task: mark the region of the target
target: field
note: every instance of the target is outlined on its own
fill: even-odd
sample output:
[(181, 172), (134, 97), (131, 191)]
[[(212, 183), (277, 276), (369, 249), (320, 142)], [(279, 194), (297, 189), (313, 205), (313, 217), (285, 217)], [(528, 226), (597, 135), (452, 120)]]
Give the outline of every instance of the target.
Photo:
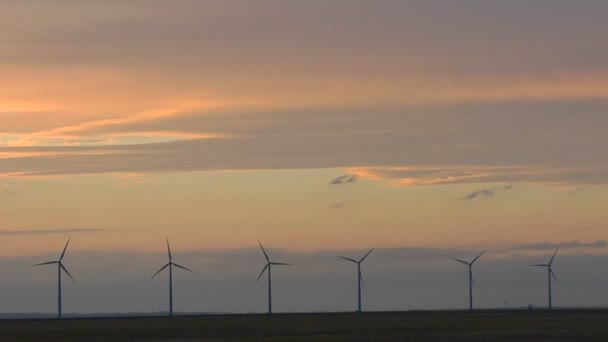
[(581, 310), (523, 311), (477, 311), (473, 313), (458, 311), (371, 313), (340, 313), (253, 315), (184, 316), (170, 318), (155, 317), (141, 318), (107, 318), (48, 320), (0, 320), (0, 340), (7, 341), (228, 341), (445, 341), (608, 341), (608, 310)]

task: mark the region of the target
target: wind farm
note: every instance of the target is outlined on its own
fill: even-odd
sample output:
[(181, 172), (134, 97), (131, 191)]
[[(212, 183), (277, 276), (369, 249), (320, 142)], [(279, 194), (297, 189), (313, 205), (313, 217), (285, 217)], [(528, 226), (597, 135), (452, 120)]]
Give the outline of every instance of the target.
[(70, 240), (65, 245), (58, 260), (43, 262), (33, 266), (58, 265), (58, 319), (39, 318), (35, 319), (0, 319), (0, 326), (8, 340), (32, 341), (44, 336), (49, 339), (87, 340), (102, 336), (109, 340), (120, 339), (144, 339), (172, 340), (176, 338), (191, 338), (212, 337), (216, 340), (232, 340), (255, 341), (261, 339), (274, 339), (284, 341), (314, 340), (319, 336), (323, 336), (323, 340), (363, 339), (386, 340), (409, 338), (424, 340), (445, 340), (466, 341), (481, 335), (486, 340), (518, 340), (532, 337), (551, 340), (589, 339), (600, 340), (608, 336), (608, 328), (598, 322), (608, 319), (608, 308), (582, 308), (554, 307), (551, 295), (551, 282), (556, 279), (552, 267), (559, 249), (554, 250), (547, 264), (534, 264), (530, 266), (547, 268), (548, 275), (548, 306), (536, 308), (525, 307), (501, 309), (495, 308), (473, 308), (473, 267), (487, 251), (480, 252), (469, 260), (451, 257), (455, 261), (467, 266), (469, 285), (469, 310), (423, 309), (390, 311), (368, 310), (364, 312), (362, 306), (363, 264), (374, 251), (380, 259), (386, 251), (382, 249), (369, 249), (359, 259), (341, 255), (337, 258), (356, 264), (357, 296), (357, 310), (353, 312), (273, 312), (272, 274), (273, 266), (286, 266), (295, 264), (275, 261), (259, 241), (258, 246), (266, 262), (256, 281), (267, 275), (267, 313), (225, 313), (175, 312), (173, 305), (173, 267), (190, 272), (194, 271), (175, 262), (168, 237), (166, 243), (167, 263), (152, 275), (153, 279), (168, 269), (169, 291), (169, 313), (112, 315), (69, 315), (67, 319), (62, 315), (61, 296), (61, 277), (63, 273), (76, 282), (63, 263)]
[[(282, 266), (307, 267), (306, 262), (302, 262), (298, 265), (274, 260), (263, 245), (258, 241), (258, 245), (265, 262), (261, 271), (256, 278), (256, 282), (260, 282), (266, 275), (267, 314), (275, 313), (273, 306), (273, 271), (275, 266)], [(155, 279), (165, 271), (167, 271), (168, 281), (168, 306), (167, 315), (172, 317), (176, 314), (174, 310), (174, 268), (194, 273), (192, 269), (175, 262), (170, 242), (167, 238), (165, 243), (167, 262), (151, 275), (151, 279)], [(356, 258), (339, 255), (338, 258), (356, 266), (355, 278), (356, 284), (356, 307), (355, 311), (359, 313), (363, 312), (363, 288), (364, 284), (363, 265), (375, 250), (378, 257), (383, 258), (385, 253), (390, 250), (373, 248), (365, 251), (360, 258)], [(75, 284), (75, 280), (63, 263), (71, 239), (68, 239), (58, 259), (32, 265), (34, 266), (57, 265), (58, 273), (58, 290), (57, 317), (62, 319), (62, 274), (67, 275)], [(471, 311), (475, 308), (474, 303), (474, 289), (475, 281), (473, 266), (489, 251), (485, 250), (474, 255), (472, 259), (468, 260), (461, 258), (450, 257), (448, 258), (466, 266), (468, 282), (468, 310)], [(548, 263), (544, 264), (530, 264), (535, 267), (543, 267), (547, 269), (547, 286), (548, 296), (547, 309), (553, 309), (552, 290), (552, 282), (558, 280), (552, 268), (559, 248), (550, 255)], [(330, 264), (330, 260), (325, 258), (316, 258), (317, 267)], [(490, 251), (490, 262), (500, 261), (500, 257), (492, 256), (494, 254), (500, 255), (501, 251)], [(486, 306), (477, 309), (485, 310), (497, 309), (497, 307)], [(411, 311), (411, 307), (409, 303), (401, 309)], [(367, 302), (373, 304), (375, 298), (370, 298)], [(346, 284), (342, 284), (343, 289), (351, 288)], [(308, 273), (308, 277), (315, 277), (315, 274)], [(538, 305), (537, 309), (543, 309), (545, 306)], [(520, 305), (520, 310), (528, 305)], [(418, 307), (417, 310), (424, 310), (424, 307)], [(293, 282), (288, 283), (288, 285), (293, 286)], [(282, 311), (286, 314), (291, 311)], [(299, 293), (293, 293), (295, 297)], [(454, 290), (450, 292), (458, 292)], [(293, 312), (301, 312), (297, 310)]]
[(608, 341), (608, 110), (608, 0), (461, 1), (387, 0), (216, 0), (148, 1), (0, 0), (0, 342), (9, 341), (381, 341)]

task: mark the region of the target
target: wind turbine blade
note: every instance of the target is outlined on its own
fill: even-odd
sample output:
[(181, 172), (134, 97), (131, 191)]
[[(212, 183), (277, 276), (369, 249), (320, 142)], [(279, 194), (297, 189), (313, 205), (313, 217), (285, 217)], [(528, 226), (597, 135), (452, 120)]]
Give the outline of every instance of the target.
[(460, 259), (455, 258), (451, 257), (452, 260), (468, 265), (469, 265), (469, 263)]
[(363, 274), (361, 271), (359, 274), (359, 278), (362, 285), (364, 284), (364, 281)]
[(62, 263), (59, 263), (59, 265), (64, 272), (65, 270), (65, 272), (71, 279), (75, 284), (76, 282), (74, 278), (73, 278), (67, 269), (67, 268), (64, 267)]
[(270, 263), (270, 261), (269, 257), (261, 243), (261, 242), (258, 241), (260, 247), (268, 263), (269, 261)]
[(272, 262), (269, 264), (276, 265), (294, 265), (292, 264), (288, 263)]
[(172, 259), (172, 256), (170, 248), (169, 240), (167, 237), (167, 247), (169, 259), (170, 263)]
[(63, 261), (61, 260), (63, 259), (65, 254), (71, 238), (68, 238), (68, 239), (64, 248), (60, 257), (59, 261)]
[(551, 268), (549, 271), (551, 275), (554, 279), (557, 283), (558, 281), (558, 280), (556, 276), (552, 270)]
[(170, 265), (169, 263), (165, 265), (150, 278), (154, 278), (156, 276), (166, 268)]
[(338, 257), (343, 259), (354, 263), (358, 263), (359, 262), (353, 259), (341, 256), (338, 256)]
[(47, 265), (59, 263), (56, 261), (49, 261), (51, 262), (46, 262), (32, 265), (32, 266), (36, 266)]
[(482, 251), (480, 254), (471, 261), (471, 264), (475, 263), (486, 251)]
[(360, 263), (364, 261), (375, 249), (376, 248), (372, 248), (369, 252), (364, 255), (363, 258), (360, 259), (359, 262)]
[(554, 253), (548, 264), (551, 265), (554, 260), (555, 257), (559, 249), (560, 248), (557, 248)]
[(259, 280), (262, 276), (266, 270), (266, 269), (270, 267), (270, 263), (267, 263), (261, 272), (256, 281), (256, 282), (259, 281)]
[(190, 269), (183, 266), (179, 265), (175, 263), (173, 263), (173, 266), (177, 267), (190, 272), (195, 273), (194, 271)]
[(532, 264), (534, 265), (529, 265), (531, 266), (542, 267), (546, 267), (550, 265), (546, 264)]

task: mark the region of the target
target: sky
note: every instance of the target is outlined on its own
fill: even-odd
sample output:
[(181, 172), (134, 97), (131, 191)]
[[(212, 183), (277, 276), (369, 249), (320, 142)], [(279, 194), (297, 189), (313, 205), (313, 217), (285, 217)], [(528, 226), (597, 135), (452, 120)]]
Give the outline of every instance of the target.
[[(471, 0), (453, 1), (272, 0), (246, 1), (0, 1), (0, 264), (11, 278), (0, 283), (0, 291), (15, 293), (0, 312), (53, 312), (55, 277), (52, 269), (32, 269), (30, 264), (58, 256), (68, 236), (72, 238), (66, 263), (80, 284), (66, 287), (66, 309), (80, 312), (159, 311), (166, 306), (164, 280), (147, 278), (162, 265), (168, 236), (182, 262), (198, 270), (195, 275), (181, 274), (181, 311), (264, 312), (264, 282), (255, 282), (264, 260), (256, 242), (298, 265), (273, 273), (278, 280), (277, 295), (290, 298), (276, 303), (279, 311), (349, 310), (354, 302), (354, 271), (334, 257), (339, 254), (362, 255), (371, 247), (377, 248), (366, 267), (370, 309), (455, 308), (466, 306), (466, 273), (448, 257), (469, 257), (487, 249), (477, 277), (481, 306), (544, 305), (544, 276), (526, 264), (543, 262), (560, 245), (557, 305), (608, 305), (604, 290), (608, 277), (597, 273), (608, 263), (608, 214), (602, 205), (608, 201), (608, 139), (604, 138), (608, 123), (608, 3), (602, 0), (569, 1)], [(125, 293), (140, 292), (126, 302)]]

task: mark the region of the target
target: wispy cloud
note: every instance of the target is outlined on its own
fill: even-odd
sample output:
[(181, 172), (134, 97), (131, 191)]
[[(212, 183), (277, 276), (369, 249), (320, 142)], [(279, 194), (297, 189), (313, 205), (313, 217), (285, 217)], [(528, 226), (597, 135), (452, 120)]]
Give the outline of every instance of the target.
[(568, 228), (564, 230), (570, 233), (590, 232), (603, 231), (608, 230), (608, 228), (607, 227), (599, 226), (580, 226), (578, 227)]
[(338, 177), (334, 179), (329, 182), (330, 185), (338, 185), (343, 184), (345, 179), (350, 176), (346, 175), (343, 175), (343, 176)]
[(514, 246), (508, 249), (513, 251), (518, 250), (543, 250), (561, 248), (602, 248), (608, 246), (606, 240), (599, 240), (591, 242), (580, 242), (576, 240), (557, 243), (552, 243), (547, 241), (538, 243), (526, 244)]
[(358, 179), (358, 175), (354, 174), (345, 174), (347, 175), (340, 176), (336, 178), (335, 178), (328, 183), (331, 185), (340, 185), (348, 183), (353, 183), (357, 181)]
[(360, 178), (381, 181), (388, 181), (392, 186), (399, 187), (448, 184), (483, 183), (537, 183), (558, 185), (595, 184), (605, 184), (608, 180), (608, 168), (604, 166), (598, 167), (555, 167), (551, 168), (516, 166), (478, 166), (472, 165), (467, 167), (463, 166), (458, 167), (447, 165), (443, 166), (402, 166), (380, 167), (361, 167), (346, 169), (350, 173), (357, 174)]
[(0, 230), (0, 234), (5, 236), (10, 235), (45, 235), (49, 234), (84, 233), (90, 233), (103, 232), (110, 231), (110, 229), (100, 228), (64, 228), (60, 229), (36, 230), (23, 229), (23, 230), (14, 229), (12, 230)]
[(514, 187), (511, 185), (508, 185), (504, 186), (498, 186), (491, 189), (483, 189), (475, 191), (461, 198), (457, 199), (458, 200), (462, 201), (463, 200), (470, 200), (495, 196), (496, 193), (500, 191), (507, 191), (512, 189)]
[(586, 190), (587, 189), (583, 186), (579, 186), (575, 188), (568, 191), (567, 194), (572, 196), (581, 194), (585, 192)]
[[(160, 5), (163, 25), (159, 25), (157, 14), (143, 11), (135, 5), (88, 7), (84, 5), (47, 3), (29, 21), (28, 31), (19, 29), (24, 9), (3, 8), (4, 38), (13, 43), (3, 46), (0, 120), (10, 137), (0, 136), (0, 145), (18, 147), (160, 143), (152, 147), (134, 147), (127, 156), (32, 155), (0, 164), (0, 173), (19, 172), (31, 175), (118, 172), (166, 172), (279, 168), (331, 168), (401, 166), (447, 166), (417, 176), (418, 170), (405, 170), (387, 179), (395, 186), (484, 182), (534, 182), (582, 184), (608, 184), (608, 166), (602, 152), (606, 150), (601, 128), (607, 125), (608, 76), (605, 57), (587, 51), (606, 51), (607, 41), (595, 32), (606, 31), (607, 23), (596, 17), (606, 9), (605, 3), (576, 7), (576, 14), (566, 2), (555, 5), (554, 19), (540, 25), (534, 16), (546, 6), (526, 4), (535, 10), (522, 11), (519, 4), (504, 4), (505, 11), (496, 11), (496, 4), (477, 6), (474, 12), (461, 5), (434, 5), (391, 2), (385, 16), (378, 16), (378, 5), (371, 2), (348, 6), (328, 5), (322, 0), (304, 7), (286, 1), (264, 10), (253, 4), (211, 6), (205, 2), (190, 2), (177, 16), (171, 4)], [(454, 42), (442, 36), (428, 36), (423, 28), (431, 21), (458, 37), (465, 51), (454, 49)], [(116, 13), (121, 13), (124, 26), (137, 25), (137, 30), (116, 30)], [(562, 28), (568, 39), (556, 39), (552, 33)], [(495, 165), (518, 166), (522, 169), (482, 168)], [(247, 137), (242, 139), (205, 139), (232, 135)], [(333, 184), (353, 183), (358, 177), (344, 178)], [(482, 32), (471, 34), (470, 27), (488, 27)], [(522, 20), (489, 20), (507, 15)], [(363, 36), (359, 22), (370, 22)], [(271, 31), (278, 25), (287, 28), (281, 32)], [(320, 28), (313, 31), (299, 29), (303, 26)], [(222, 111), (221, 115), (208, 115), (210, 110)], [(201, 20), (202, 13), (217, 20)], [(331, 30), (338, 22), (341, 34)], [(572, 136), (578, 139), (554, 139), (561, 136)], [(82, 28), (77, 36), (72, 29), (77, 26)], [(217, 37), (230, 37), (230, 44)], [(313, 76), (309, 70), (324, 70)]]
[(342, 202), (334, 203), (329, 205), (328, 208), (335, 209), (339, 209), (344, 207), (345, 202), (343, 200)]
[[(20, 188), (19, 190), (20, 183), (15, 181), (8, 181), (4, 182), (0, 181), (0, 194), (11, 195), (17, 195), (21, 193)], [(0, 160), (2, 157), (1, 152), (0, 154)]]
[[(558, 112), (573, 109), (573, 104), (552, 105), (540, 111), (537, 105), (527, 103), (507, 106), (451, 107), (459, 115), (449, 115), (445, 109), (426, 110), (420, 114), (406, 109), (397, 111), (378, 107), (371, 116), (369, 110), (298, 110), (250, 112), (238, 110), (228, 115), (221, 111), (210, 113), (203, 111), (177, 112), (165, 115), (135, 116), (128, 120), (99, 120), (36, 133), (11, 136), (12, 140), (24, 137), (38, 140), (50, 139), (59, 143), (87, 145), (87, 139), (102, 138), (107, 146), (58, 146), (0, 147), (0, 173), (20, 173), (28, 175), (112, 173), (138, 173), (268, 169), (341, 168), (344, 172), (328, 182), (333, 185), (350, 184), (359, 180), (380, 180), (396, 187), (448, 184), (483, 183), (500, 184), (534, 183), (578, 186), (608, 183), (608, 166), (599, 148), (589, 148), (602, 138), (597, 128), (608, 125), (608, 117), (597, 114), (589, 115), (589, 120), (580, 120), (572, 115)], [(553, 141), (550, 136), (535, 134), (539, 130), (560, 136), (568, 134), (584, 137), (569, 144)], [(523, 113), (516, 118), (517, 125), (512, 127), (503, 113), (507, 109)], [(549, 146), (564, 153), (548, 154), (542, 146)], [(518, 131), (531, 139), (523, 141), (514, 139)], [(496, 114), (481, 116), (475, 112), (494, 110)], [(489, 132), (501, 132), (490, 140)]]
[(64, 126), (42, 131), (38, 131), (21, 135), (14, 139), (5, 140), (8, 147), (49, 146), (109, 145), (125, 144), (129, 139), (147, 142), (170, 141), (188, 139), (200, 139), (219, 138), (220, 134), (197, 132), (162, 130), (142, 130), (115, 132), (111, 131), (103, 131), (110, 128), (138, 124), (144, 124), (180, 115), (195, 108), (203, 111), (207, 109), (220, 107), (224, 104), (218, 102), (203, 103), (194, 104), (198, 107), (191, 108), (192, 104), (175, 106), (161, 109), (142, 112), (117, 118), (109, 118), (82, 122), (77, 124)]
[(463, 197), (458, 199), (459, 200), (470, 200), (479, 198), (492, 197), (496, 194), (493, 190), (486, 189), (482, 189), (482, 190), (475, 191)]

